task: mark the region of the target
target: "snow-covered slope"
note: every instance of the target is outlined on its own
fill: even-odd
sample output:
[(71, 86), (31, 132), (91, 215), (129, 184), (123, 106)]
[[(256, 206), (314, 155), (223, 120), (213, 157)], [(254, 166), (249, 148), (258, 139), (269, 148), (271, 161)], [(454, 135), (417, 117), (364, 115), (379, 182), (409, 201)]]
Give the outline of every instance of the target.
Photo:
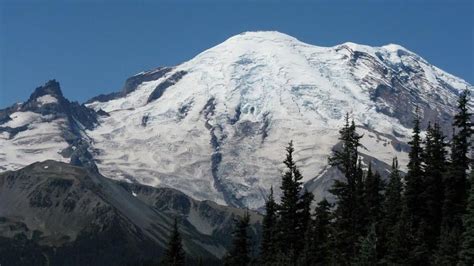
[(199, 199), (210, 199), (217, 202), (258, 208), (264, 204), (264, 197), (271, 185), (278, 188), (284, 147), (289, 140), (295, 140), (298, 162), (307, 181), (321, 174), (327, 165), (327, 158), (337, 141), (338, 129), (342, 124), (345, 112), (350, 112), (365, 134), (363, 142), (367, 148), (366, 153), (389, 163), (393, 156), (399, 156), (402, 166), (407, 160), (402, 144), (406, 142), (415, 103), (419, 105), (426, 120), (436, 118), (449, 125), (459, 91), (472, 87), (462, 80), (447, 74), (401, 46), (393, 45), (373, 47), (347, 43), (333, 47), (319, 47), (303, 43), (292, 37), (278, 32), (248, 32), (233, 37), (178, 66), (158, 79), (141, 83), (133, 92), (124, 97), (105, 102), (93, 102), (88, 106), (109, 112), (110, 117), (103, 119), (100, 126), (87, 133), (92, 137), (99, 169), (106, 176), (117, 179), (127, 179), (156, 186), (174, 187)]
[(93, 110), (74, 102), (70, 102), (64, 98), (57, 82), (53, 80), (48, 82), (43, 86), (37, 88), (25, 103), (17, 104), (0, 111), (0, 171), (15, 170), (38, 161), (49, 159), (66, 162), (72, 161), (76, 164), (86, 164), (83, 157), (87, 151), (82, 148), (84, 141), (88, 137), (83, 134), (83, 130), (88, 128), (92, 129), (97, 122), (97, 115)]
[[(81, 130), (81, 138), (87, 139), (90, 154), (102, 174), (113, 179), (123, 179), (150, 185), (176, 188), (197, 199), (207, 199), (223, 204), (261, 208), (270, 186), (278, 189), (286, 144), (293, 139), (297, 150), (296, 157), (310, 188), (317, 193), (329, 186), (334, 174), (327, 166), (328, 155), (338, 142), (338, 129), (342, 126), (345, 113), (349, 112), (364, 133), (365, 157), (379, 159), (378, 165), (389, 164), (396, 155), (405, 166), (408, 138), (415, 105), (420, 108), (424, 126), (430, 120), (437, 120), (449, 129), (459, 91), (474, 88), (464, 81), (433, 66), (417, 55), (400, 46), (392, 44), (380, 47), (371, 47), (347, 42), (333, 47), (318, 47), (301, 42), (290, 36), (276, 32), (247, 32), (233, 37), (180, 65), (170, 68), (162, 68), (140, 73), (128, 79), (122, 92), (97, 96), (87, 103), (88, 108), (109, 113), (99, 118), (99, 125)], [(15, 168), (21, 161), (9, 159), (5, 167)], [(41, 98), (40, 102), (50, 104), (51, 98)], [(5, 123), (21, 123), (14, 119)]]

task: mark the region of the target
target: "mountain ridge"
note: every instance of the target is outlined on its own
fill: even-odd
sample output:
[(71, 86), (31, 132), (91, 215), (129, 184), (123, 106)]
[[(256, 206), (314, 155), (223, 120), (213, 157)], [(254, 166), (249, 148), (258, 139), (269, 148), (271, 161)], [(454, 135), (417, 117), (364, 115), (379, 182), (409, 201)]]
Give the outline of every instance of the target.
[[(173, 223), (174, 217), (178, 218), (184, 247), (189, 260), (196, 262), (200, 257), (209, 262), (216, 261), (222, 257), (230, 246), (231, 238), (228, 232), (233, 229), (234, 219), (244, 216), (244, 211), (207, 202), (200, 202), (192, 199), (178, 191), (166, 188), (154, 188), (136, 184), (129, 184), (105, 178), (84, 168), (50, 160), (30, 165), (17, 171), (0, 173), (0, 243), (7, 243), (0, 246), (0, 263), (17, 262), (14, 254), (20, 252), (28, 254), (43, 253), (38, 259), (44, 258), (54, 265), (68, 264), (75, 265), (113, 263), (119, 264), (136, 263), (142, 260), (156, 260), (164, 252)], [(257, 236), (261, 221), (261, 215), (249, 211), (252, 225), (251, 235)], [(13, 250), (13, 255), (5, 251), (10, 244), (14, 245), (18, 243), (24, 243), (21, 248)]]

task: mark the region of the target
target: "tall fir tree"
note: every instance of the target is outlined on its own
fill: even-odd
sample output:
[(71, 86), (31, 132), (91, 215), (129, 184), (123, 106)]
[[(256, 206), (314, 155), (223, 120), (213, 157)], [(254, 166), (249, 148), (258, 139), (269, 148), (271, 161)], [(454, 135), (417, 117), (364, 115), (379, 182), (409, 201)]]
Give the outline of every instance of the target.
[(418, 114), (418, 109), (417, 107), (415, 118), (413, 122), (414, 124), (413, 132), (411, 141), (409, 141), (410, 149), (409, 155), (408, 171), (405, 177), (405, 201), (410, 221), (416, 230), (421, 219), (420, 217), (422, 206), (420, 199), (420, 196), (423, 190), (423, 171), (422, 167), (423, 157), (422, 139), (420, 133), (420, 118)]
[(298, 206), (299, 211), (299, 215), (298, 216), (300, 220), (299, 225), (300, 229), (299, 230), (304, 233), (309, 232), (312, 220), (311, 217), (311, 205), (314, 198), (314, 197), (313, 193), (309, 192), (305, 189), (304, 191), (300, 198)]
[(309, 232), (310, 236), (309, 241), (307, 244), (307, 250), (305, 256), (305, 260), (304, 265), (327, 265), (331, 264), (331, 245), (332, 241), (331, 236), (331, 221), (332, 217), (331, 210), (331, 204), (325, 199), (324, 199), (318, 203), (315, 209), (314, 216), (314, 220), (312, 220), (312, 224), (311, 229)]
[(173, 230), (171, 233), (167, 248), (165, 252), (165, 256), (162, 265), (175, 266), (185, 265), (185, 254), (182, 245), (182, 240), (179, 231), (177, 219), (175, 217), (173, 226)]
[(229, 251), (224, 258), (224, 264), (230, 266), (244, 266), (249, 265), (251, 260), (250, 255), (250, 237), (248, 232), (249, 228), (250, 217), (248, 212), (246, 212), (245, 215), (237, 220), (235, 226), (233, 233), (233, 237), (232, 246)]
[(384, 217), (382, 221), (383, 234), (382, 239), (384, 249), (382, 252), (383, 257), (381, 261), (385, 264), (402, 264), (399, 258), (408, 256), (408, 252), (405, 248), (403, 241), (405, 240), (403, 233), (405, 229), (405, 225), (404, 221), (401, 221), (403, 206), (403, 196), (402, 198), (403, 188), (402, 178), (400, 172), (397, 158), (393, 158), (392, 165), (388, 183), (385, 190), (385, 196), (383, 205)]
[(278, 220), (277, 213), (278, 206), (274, 199), (273, 192), (273, 186), (270, 190), (270, 194), (266, 202), (265, 207), (265, 215), (263, 219), (262, 226), (262, 237), (260, 251), (260, 261), (261, 265), (276, 265), (276, 258), (278, 243), (277, 244), (276, 230)]
[(399, 219), (402, 212), (402, 199), (403, 187), (401, 174), (399, 169), (398, 160), (397, 158), (393, 158), (392, 165), (388, 183), (385, 190), (385, 196), (383, 205), (384, 213), (384, 227), (386, 232), (390, 232), (396, 225)]
[(463, 219), (464, 233), (463, 231), (462, 239), (461, 250), (459, 254), (461, 265), (474, 265), (474, 171), (471, 171), (470, 184), (470, 188), (466, 212)]
[(375, 231), (375, 232), (378, 237), (379, 242), (377, 245), (377, 252), (376, 252), (378, 256), (377, 260), (382, 259), (383, 255), (384, 257), (385, 247), (384, 230), (382, 221), (384, 216), (383, 206), (384, 202), (384, 196), (385, 184), (378, 172), (372, 173), (371, 164), (369, 164), (369, 170), (364, 181), (364, 187), (363, 202), (365, 210), (366, 216), (365, 220), (366, 226), (365, 232), (369, 233), (373, 226)]
[(283, 174), (281, 187), (282, 195), (278, 210), (279, 221), (278, 224), (278, 243), (280, 244), (279, 251), (284, 253), (283, 262), (290, 265), (296, 265), (299, 259), (299, 254), (304, 248), (304, 241), (302, 241), (303, 236), (306, 232), (305, 224), (307, 224), (308, 213), (304, 210), (309, 209), (312, 198), (309, 198), (309, 193), (302, 193), (302, 179), (303, 177), (297, 167), (293, 157), (294, 149), (292, 140), (289, 144), (286, 150), (287, 154), (284, 163), (287, 169)]
[(456, 264), (459, 258), (456, 256), (457, 252), (452, 252), (460, 249), (460, 241), (463, 230), (463, 225), (462, 220), (466, 207), (467, 193), (468, 189), (467, 176), (467, 172), (470, 160), (468, 156), (471, 147), (472, 127), (471, 115), (468, 104), (470, 100), (470, 92), (467, 90), (460, 95), (458, 102), (458, 113), (455, 115), (453, 124), (454, 132), (451, 144), (451, 163), (443, 180), (444, 194), (444, 199), (442, 209), (442, 220), (440, 238), (438, 251), (436, 255), (437, 262), (452, 264)]
[(428, 125), (427, 129), (423, 154), (423, 169), (424, 173), (423, 186), (423, 190), (420, 199), (423, 204), (421, 213), (423, 226), (422, 229), (421, 227), (424, 244), (431, 254), (436, 249), (439, 239), (442, 216), (443, 192), (443, 177), (446, 173), (447, 162), (446, 157), (447, 153), (445, 148), (447, 144), (445, 142), (445, 137), (442, 132), (439, 124), (435, 123), (434, 126)]
[(352, 265), (357, 266), (368, 266), (377, 265), (378, 263), (377, 245), (378, 241), (377, 236), (375, 225), (371, 225), (367, 236), (360, 238), (359, 243), (359, 249), (357, 254)]
[(383, 205), (383, 201), (384, 197), (383, 193), (385, 186), (383, 180), (378, 172), (373, 173), (371, 169), (371, 164), (369, 164), (369, 169), (367, 173), (366, 177), (364, 181), (364, 195), (363, 193), (364, 201), (364, 206), (366, 210), (367, 216), (367, 224), (370, 225), (378, 223), (381, 219), (383, 215), (382, 211)]
[(334, 212), (334, 228), (335, 233), (334, 240), (334, 246), (335, 250), (338, 254), (336, 264), (348, 264), (351, 258), (353, 258), (357, 250), (357, 244), (365, 226), (362, 215), (363, 207), (361, 187), (363, 188), (359, 159), (358, 148), (361, 146), (360, 141), (361, 137), (356, 131), (355, 121), (349, 122), (348, 113), (345, 119), (345, 124), (341, 130), (339, 139), (342, 143), (342, 147), (334, 152), (329, 161), (330, 165), (338, 168), (344, 175), (344, 179), (340, 180), (335, 180), (333, 186), (329, 191), (336, 197), (336, 208)]
[(408, 257), (409, 264), (419, 264), (423, 265), (429, 258), (428, 250), (425, 244), (423, 227), (425, 226), (422, 213), (423, 213), (424, 207), (422, 196), (424, 189), (423, 153), (422, 140), (420, 133), (420, 118), (418, 112), (418, 108), (416, 108), (416, 113), (413, 124), (414, 124), (413, 132), (411, 141), (409, 143), (410, 147), (408, 167), (407, 165), (408, 171), (405, 177), (404, 203), (405, 205), (402, 214), (408, 216), (403, 218), (406, 222), (405, 225), (408, 226), (407, 231), (411, 237), (409, 242), (407, 242), (410, 253)]

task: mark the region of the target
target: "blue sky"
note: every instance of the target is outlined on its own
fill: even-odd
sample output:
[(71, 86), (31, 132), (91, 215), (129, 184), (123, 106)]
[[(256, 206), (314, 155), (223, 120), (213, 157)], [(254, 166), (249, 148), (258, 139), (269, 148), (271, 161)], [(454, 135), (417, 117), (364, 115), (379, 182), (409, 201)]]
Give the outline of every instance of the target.
[(53, 77), (61, 83), (64, 94), (70, 99), (82, 102), (95, 95), (119, 90), (126, 78), (138, 72), (160, 66), (176, 65), (238, 33), (255, 30), (275, 30), (289, 34), (305, 42), (322, 46), (331, 46), (348, 41), (376, 46), (392, 43), (397, 43), (417, 53), (435, 65), (474, 84), (474, 1), (381, 1), (268, 1), (168, 1), (118, 1), (106, 0), (96, 1), (0, 0), (0, 108), (26, 99), (34, 89)]

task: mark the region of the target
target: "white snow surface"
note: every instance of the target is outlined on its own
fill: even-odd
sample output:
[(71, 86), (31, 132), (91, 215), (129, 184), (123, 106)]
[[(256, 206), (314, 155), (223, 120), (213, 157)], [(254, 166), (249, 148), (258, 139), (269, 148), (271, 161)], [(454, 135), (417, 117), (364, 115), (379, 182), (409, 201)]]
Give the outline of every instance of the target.
[(9, 116), (12, 120), (0, 125), (0, 127), (8, 127), (13, 129), (25, 126), (27, 126), (27, 130), (22, 131), (17, 134), (13, 134), (5, 132), (0, 135), (0, 171), (16, 170), (32, 163), (49, 159), (66, 162), (70, 161), (59, 153), (69, 146), (62, 136), (62, 133), (67, 125), (65, 119), (54, 119), (47, 115), (43, 116), (33, 112), (16, 112)]
[[(375, 104), (370, 98), (368, 84), (362, 81), (368, 77), (383, 80), (368, 64), (350, 62), (350, 55), (356, 51), (361, 51), (373, 56), (381, 65), (392, 66), (402, 63), (421, 65), (425, 73), (424, 79), (430, 86), (420, 86), (418, 90), (430, 90), (441, 81), (449, 84), (457, 91), (472, 87), (467, 83), (429, 64), (423, 59), (400, 46), (392, 44), (380, 47), (372, 47), (350, 43), (329, 47), (318, 47), (301, 42), (290, 36), (277, 32), (247, 32), (233, 37), (180, 65), (161, 79), (142, 83), (137, 90), (122, 98), (103, 103), (95, 102), (88, 106), (110, 112), (110, 117), (104, 118), (98, 128), (87, 132), (92, 139), (100, 172), (109, 178), (134, 180), (147, 185), (173, 187), (201, 200), (206, 199), (225, 204), (224, 196), (217, 183), (221, 184), (246, 206), (252, 208), (262, 208), (266, 194), (271, 186), (278, 188), (283, 168), (284, 148), (289, 140), (294, 140), (298, 162), (306, 181), (317, 176), (325, 167), (332, 147), (338, 142), (338, 129), (342, 126), (345, 113), (349, 112), (357, 124), (364, 124), (377, 133), (366, 133), (362, 142), (367, 149), (367, 153), (390, 164), (393, 157), (397, 155), (403, 166), (407, 159), (406, 153), (396, 151), (383, 134), (409, 136), (411, 131), (394, 118), (377, 112)], [(150, 103), (146, 101), (155, 87), (178, 71), (187, 71), (186, 75), (175, 84), (168, 88), (160, 98)], [(454, 91), (438, 90), (441, 103), (454, 105), (457, 97)], [(213, 178), (211, 158), (214, 153), (221, 153), (222, 159)], [(215, 110), (206, 116), (204, 111), (207, 102), (214, 102)], [(217, 137), (218, 148), (211, 146), (211, 132)], [(237, 123), (231, 120), (236, 117), (239, 107), (241, 113)], [(141, 125), (145, 115), (149, 118), (145, 126)], [(187, 114), (183, 115), (179, 110), (187, 107)], [(407, 138), (399, 137), (398, 141), (407, 142)]]
[(58, 102), (57, 98), (54, 97), (48, 94), (41, 96), (36, 99), (37, 102), (43, 105), (48, 104), (56, 103)]

